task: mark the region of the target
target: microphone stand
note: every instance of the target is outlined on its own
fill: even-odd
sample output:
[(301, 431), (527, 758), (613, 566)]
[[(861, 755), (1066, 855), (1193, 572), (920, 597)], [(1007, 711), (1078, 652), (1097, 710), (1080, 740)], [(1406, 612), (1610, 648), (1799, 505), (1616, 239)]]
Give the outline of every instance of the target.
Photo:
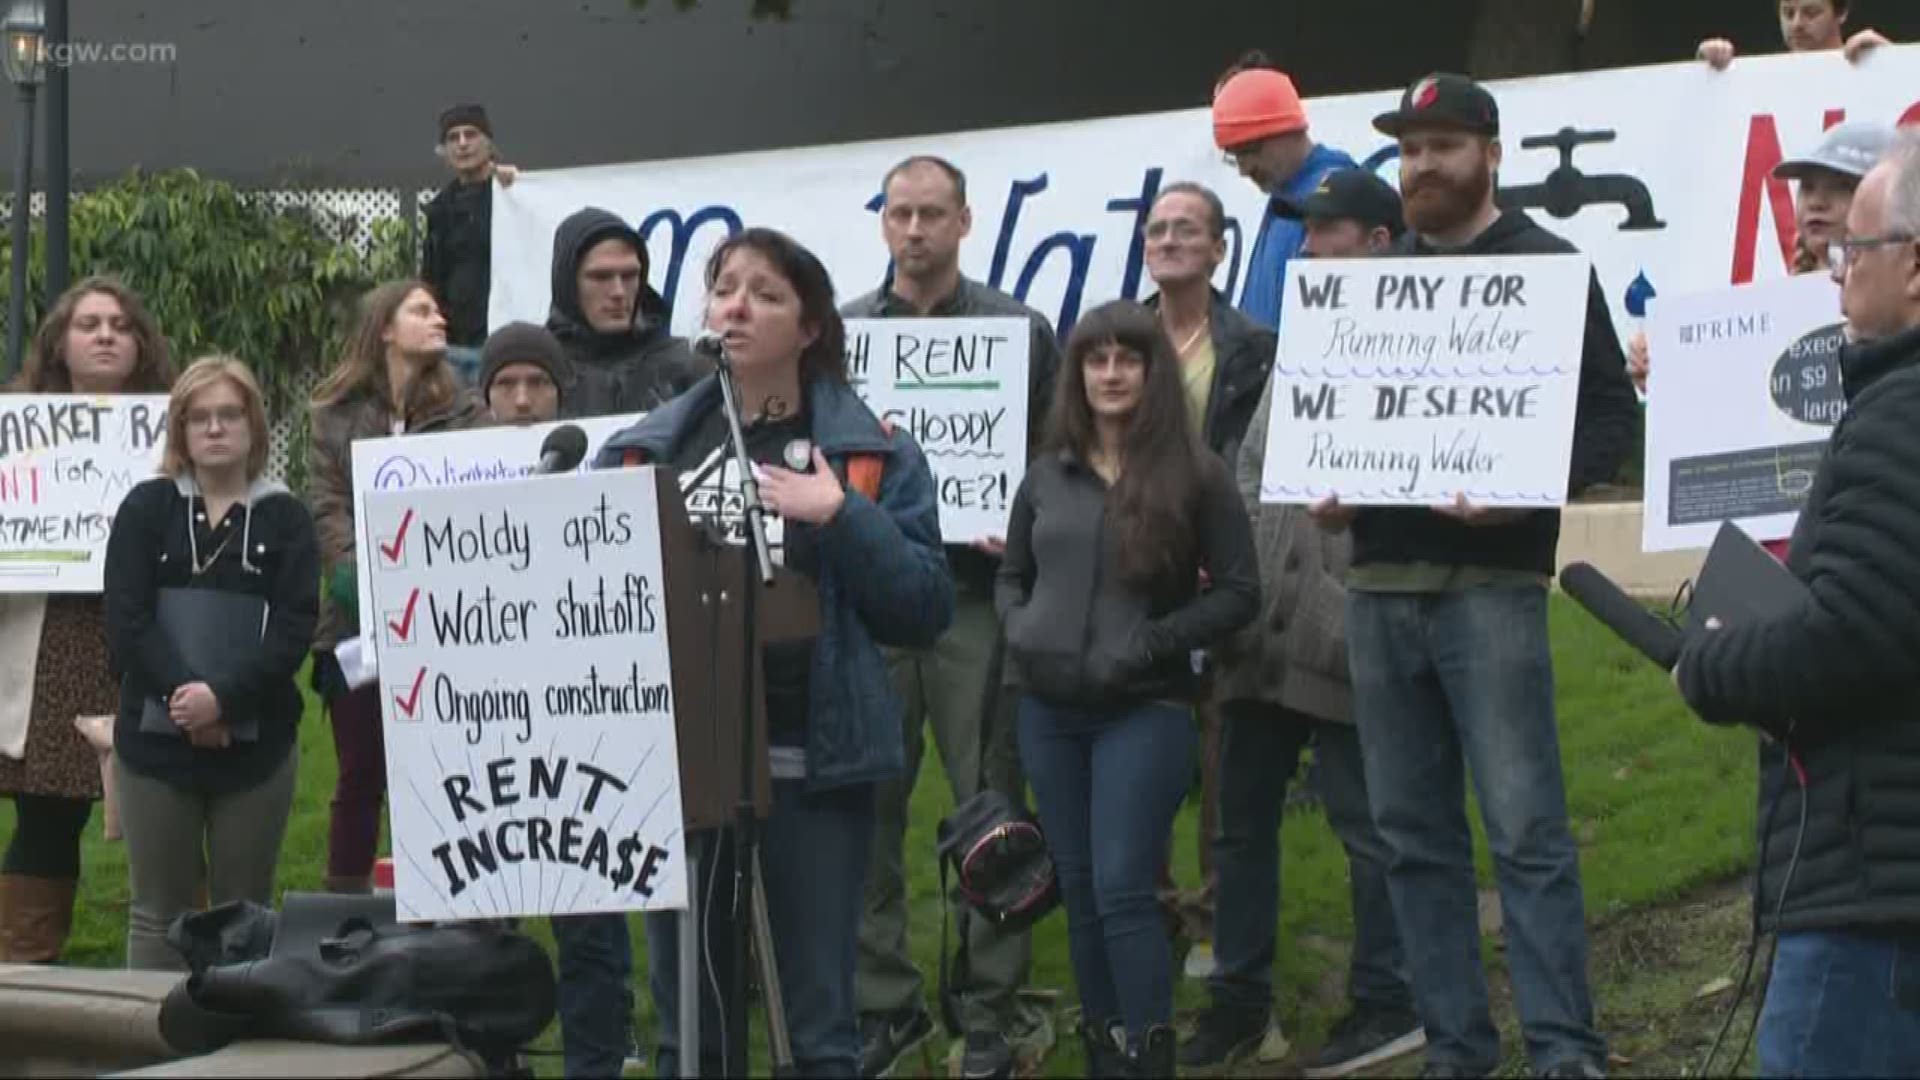
[[(765, 750), (754, 741), (759, 700), (755, 672), (761, 670), (756, 608), (758, 590), (775, 586), (775, 576), (766, 529), (766, 515), (744, 435), (740, 396), (730, 357), (723, 346), (714, 351), (729, 445), (740, 474), (747, 538), (743, 554), (748, 560), (742, 597), (743, 655), (741, 755), (739, 785), (732, 828), (735, 869), (734, 907), (737, 913), (744, 898), (747, 905), (749, 943), (735, 942), (732, 1000), (719, 1003), (728, 1013), (725, 1076), (748, 1075), (747, 994), (749, 962), (744, 944), (749, 944), (759, 969), (760, 988), (765, 1003), (775, 1077), (794, 1076), (794, 1062), (774, 951), (761, 860), (761, 830), (754, 803), (756, 764)], [(698, 998), (682, 1001), (683, 1018), (698, 1011)], [(690, 1044), (694, 1060), (698, 1061), (698, 1043)], [(684, 1064), (690, 1051), (683, 1045), (681, 1057)]]

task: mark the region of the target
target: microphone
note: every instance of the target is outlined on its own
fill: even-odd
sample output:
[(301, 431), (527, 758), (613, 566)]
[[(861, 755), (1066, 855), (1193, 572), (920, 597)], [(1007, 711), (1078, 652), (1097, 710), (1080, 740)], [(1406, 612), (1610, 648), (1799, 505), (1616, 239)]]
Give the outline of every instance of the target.
[(1682, 642), (1681, 633), (1657, 617), (1627, 594), (1596, 568), (1585, 562), (1572, 562), (1560, 572), (1559, 583), (1565, 592), (1625, 642), (1662, 669), (1670, 672), (1678, 663)]
[(546, 475), (570, 472), (576, 469), (587, 453), (588, 441), (585, 432), (577, 425), (569, 423), (556, 428), (550, 432), (541, 445), (539, 459), (534, 471), (534, 475)]
[(728, 359), (723, 335), (710, 329), (703, 329), (689, 345), (695, 354), (708, 358), (718, 365), (726, 366)]

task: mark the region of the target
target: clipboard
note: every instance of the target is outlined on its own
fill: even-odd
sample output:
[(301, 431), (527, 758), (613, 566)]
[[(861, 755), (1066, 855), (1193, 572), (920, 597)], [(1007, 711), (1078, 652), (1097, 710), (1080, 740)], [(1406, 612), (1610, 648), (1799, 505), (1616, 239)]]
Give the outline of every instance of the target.
[[(256, 660), (263, 644), (270, 607), (264, 598), (221, 590), (193, 588), (163, 588), (158, 591), (155, 619), (159, 630), (168, 637), (196, 681), (211, 681), (242, 669)], [(170, 717), (166, 701), (150, 697), (145, 701), (139, 729), (142, 733), (183, 737)], [(259, 736), (257, 716), (225, 717), (234, 742), (256, 742)]]
[(1686, 615), (1686, 628), (1690, 631), (1702, 630), (1708, 617), (1718, 619), (1723, 628), (1766, 621), (1797, 609), (1807, 596), (1807, 588), (1789, 569), (1732, 521), (1723, 522), (1694, 583)]

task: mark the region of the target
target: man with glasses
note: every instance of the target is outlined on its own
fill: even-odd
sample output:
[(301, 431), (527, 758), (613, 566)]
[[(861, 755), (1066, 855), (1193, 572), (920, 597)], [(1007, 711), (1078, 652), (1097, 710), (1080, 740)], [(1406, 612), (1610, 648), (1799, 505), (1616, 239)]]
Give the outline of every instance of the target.
[[(1329, 172), (1357, 164), (1347, 153), (1316, 143), (1310, 135), (1307, 113), (1294, 83), (1262, 54), (1254, 51), (1241, 59), (1216, 88), (1212, 109), (1215, 142), (1236, 169), (1270, 198), (1302, 199), (1314, 191)], [(1262, 219), (1249, 261), (1239, 306), (1254, 321), (1269, 328), (1278, 328), (1286, 264), (1300, 250), (1305, 234), (1302, 224), (1269, 208)]]
[(1695, 713), (1712, 724), (1748, 724), (1764, 733), (1760, 752), (1763, 801), (1786, 803), (1763, 811), (1754, 901), (1760, 931), (1776, 934), (1776, 951), (1759, 1026), (1759, 1071), (1762, 1076), (1887, 1076), (1920, 1074), (1920, 855), (1909, 825), (1920, 787), (1920, 434), (1920, 132), (1907, 131), (1859, 185), (1847, 216), (1847, 234), (1828, 245), (1851, 339), (1839, 358), (1848, 407), (1798, 519), (1787, 568), (1805, 588), (1779, 615), (1691, 632), (1674, 671), (1675, 683)]

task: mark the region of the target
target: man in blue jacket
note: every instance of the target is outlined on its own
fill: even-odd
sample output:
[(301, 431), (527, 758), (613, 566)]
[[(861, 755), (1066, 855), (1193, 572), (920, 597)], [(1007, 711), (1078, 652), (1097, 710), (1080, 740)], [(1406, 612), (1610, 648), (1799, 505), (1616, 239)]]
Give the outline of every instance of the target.
[[(1355, 167), (1356, 162), (1344, 152), (1314, 142), (1303, 102), (1291, 79), (1257, 51), (1242, 59), (1217, 88), (1212, 107), (1215, 142), (1240, 172), (1272, 199), (1304, 199), (1316, 190), (1327, 174), (1338, 169)], [(1278, 328), (1287, 262), (1298, 253), (1306, 235), (1303, 224), (1269, 206), (1263, 215), (1250, 257), (1238, 308), (1253, 320), (1271, 329)]]

